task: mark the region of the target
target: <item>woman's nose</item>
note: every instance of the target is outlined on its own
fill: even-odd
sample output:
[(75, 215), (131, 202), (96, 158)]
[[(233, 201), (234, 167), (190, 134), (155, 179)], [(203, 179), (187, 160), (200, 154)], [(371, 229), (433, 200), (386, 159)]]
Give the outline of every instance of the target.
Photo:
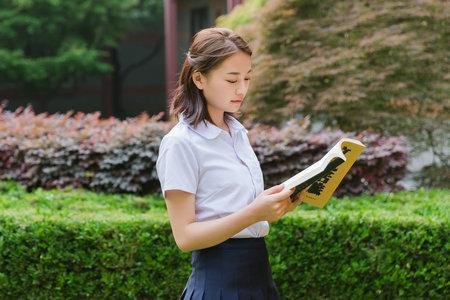
[(247, 87), (246, 86), (244, 81), (241, 81), (238, 86), (236, 90), (236, 94), (239, 96), (244, 96), (246, 92)]

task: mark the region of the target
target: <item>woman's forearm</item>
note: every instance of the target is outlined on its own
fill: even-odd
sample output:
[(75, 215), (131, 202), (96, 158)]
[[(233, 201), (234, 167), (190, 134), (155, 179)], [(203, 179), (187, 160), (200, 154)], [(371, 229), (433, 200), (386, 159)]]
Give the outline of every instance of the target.
[(293, 209), (299, 204), (298, 200), (293, 203), (290, 198), (290, 194), (295, 190), (283, 190), (284, 186), (280, 185), (268, 189), (259, 194), (252, 203), (240, 210), (225, 217), (213, 220), (200, 222), (196, 221), (195, 210), (195, 195), (185, 192), (177, 190), (166, 191), (166, 203), (173, 233), (176, 242), (179, 248), (185, 252), (210, 247), (218, 244), (232, 237), (244, 229), (257, 222), (265, 220), (270, 223), (279, 219), (287, 212)]
[(216, 245), (232, 237), (239, 232), (251, 225), (257, 222), (257, 221), (251, 211), (251, 207), (248, 206), (237, 212), (219, 219), (199, 222), (193, 222), (185, 225), (182, 231), (178, 236), (175, 234), (177, 244), (182, 251), (186, 252), (209, 247)]

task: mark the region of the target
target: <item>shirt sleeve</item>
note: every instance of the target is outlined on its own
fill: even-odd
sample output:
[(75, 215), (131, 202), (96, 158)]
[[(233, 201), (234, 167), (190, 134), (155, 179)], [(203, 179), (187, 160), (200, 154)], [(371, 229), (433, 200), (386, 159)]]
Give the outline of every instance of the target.
[(160, 181), (162, 193), (164, 197), (167, 190), (181, 190), (189, 193), (196, 194), (199, 176), (198, 167), (198, 163), (194, 153), (188, 141), (175, 136), (165, 136), (160, 144), (159, 153), (156, 165), (157, 173)]

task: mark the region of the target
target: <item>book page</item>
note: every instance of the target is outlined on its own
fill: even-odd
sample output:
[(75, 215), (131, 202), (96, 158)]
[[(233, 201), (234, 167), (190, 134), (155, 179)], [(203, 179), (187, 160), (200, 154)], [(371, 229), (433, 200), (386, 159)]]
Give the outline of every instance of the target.
[(290, 189), (297, 186), (302, 183), (310, 179), (324, 171), (327, 167), (334, 159), (339, 158), (345, 161), (346, 157), (343, 154), (338, 143), (327, 153), (320, 160), (316, 162), (312, 165), (294, 176), (287, 180), (283, 184), (285, 185), (285, 189)]
[[(345, 175), (359, 156), (365, 147), (359, 141), (358, 144), (351, 142), (350, 139), (343, 139), (341, 145), (340, 144), (342, 152), (346, 158), (344, 162), (341, 158), (340, 161), (335, 163), (337, 166), (326, 172), (323, 177), (322, 177), (306, 188), (306, 194), (304, 200), (307, 203), (322, 208), (333, 194)], [(336, 158), (331, 161), (331, 165), (336, 160), (340, 158)]]

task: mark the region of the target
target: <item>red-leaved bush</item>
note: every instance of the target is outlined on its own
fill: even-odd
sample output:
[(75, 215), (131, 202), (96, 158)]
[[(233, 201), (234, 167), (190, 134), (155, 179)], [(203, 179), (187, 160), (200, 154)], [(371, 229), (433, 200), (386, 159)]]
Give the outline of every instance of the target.
[[(29, 188), (42, 187), (46, 189), (62, 187), (83, 188), (99, 192), (148, 194), (159, 191), (159, 183), (155, 167), (161, 138), (173, 127), (174, 122), (159, 122), (160, 116), (150, 117), (144, 113), (139, 116), (121, 121), (115, 118), (101, 119), (99, 112), (86, 114), (70, 111), (65, 114), (35, 114), (31, 107), (20, 108), (13, 112), (4, 110), (0, 106), (0, 180), (11, 179)], [(334, 195), (358, 195), (366, 191), (370, 193), (391, 191), (402, 188), (396, 184), (406, 173), (406, 167), (408, 159), (406, 147), (402, 145), (402, 138), (396, 137), (385, 138), (373, 133), (365, 132), (355, 135), (337, 130), (328, 130), (318, 133), (308, 133), (308, 120), (299, 121), (294, 119), (281, 129), (254, 124), (248, 124), (251, 143), (260, 161), (265, 178), (266, 188), (279, 183), (318, 160), (342, 137), (354, 137), (362, 141), (367, 147), (336, 191)]]
[(342, 138), (355, 138), (367, 146), (335, 192), (333, 196), (354, 195), (359, 195), (365, 192), (372, 194), (379, 192), (388, 192), (403, 189), (397, 183), (407, 174), (407, 164), (409, 159), (403, 137), (383, 137), (378, 134), (366, 131), (357, 134), (347, 133), (337, 130), (326, 129), (318, 133), (307, 132), (310, 123), (307, 119), (300, 121), (292, 118), (280, 131), (276, 127), (264, 126), (259, 124), (251, 125), (250, 134), (250, 141), (261, 164), (264, 176), (266, 187), (278, 184), (304, 169), (320, 159)]
[(159, 185), (155, 168), (160, 140), (170, 128), (170, 123), (157, 122), (158, 117), (150, 118), (145, 114), (122, 121), (114, 118), (100, 119), (98, 112), (87, 114), (79, 112), (72, 116), (72, 111), (62, 114), (54, 114), (49, 116), (45, 114), (35, 115), (31, 107), (18, 109), (14, 112), (0, 110), (0, 179), (11, 179), (30, 188), (39, 186), (45, 188), (67, 187), (92, 189), (96, 191), (115, 192), (145, 193), (158, 190)]

